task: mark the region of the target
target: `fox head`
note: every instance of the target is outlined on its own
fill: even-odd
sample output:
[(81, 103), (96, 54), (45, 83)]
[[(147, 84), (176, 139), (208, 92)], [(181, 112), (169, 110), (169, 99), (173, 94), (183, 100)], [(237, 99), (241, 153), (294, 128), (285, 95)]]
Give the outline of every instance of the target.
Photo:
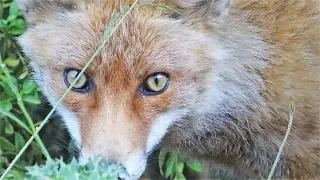
[[(206, 98), (203, 93), (209, 83), (214, 80), (214, 62), (219, 60), (224, 54), (223, 50), (213, 39), (214, 33), (211, 33), (227, 13), (231, 1), (225, 0), (189, 0), (185, 1), (175, 0), (169, 0), (162, 2), (155, 2), (139, 1), (139, 3), (160, 3), (170, 7), (178, 12), (151, 6), (136, 6), (125, 18), (98, 55), (57, 109), (58, 113), (63, 117), (66, 126), (79, 147), (81, 162), (85, 162), (89, 157), (99, 155), (109, 160), (121, 163), (125, 166), (133, 178), (138, 178), (143, 172), (146, 166), (147, 157), (166, 134), (168, 128), (176, 122), (180, 121), (191, 112), (195, 104)], [(104, 38), (104, 32), (108, 24), (117, 13), (124, 10), (132, 5), (134, 1), (124, 0), (114, 0), (110, 1), (96, 0), (18, 0), (19, 7), (23, 10), (28, 23), (28, 28), (25, 34), (18, 38), (26, 56), (30, 58), (34, 76), (44, 94), (51, 104), (55, 105), (101, 44)]]

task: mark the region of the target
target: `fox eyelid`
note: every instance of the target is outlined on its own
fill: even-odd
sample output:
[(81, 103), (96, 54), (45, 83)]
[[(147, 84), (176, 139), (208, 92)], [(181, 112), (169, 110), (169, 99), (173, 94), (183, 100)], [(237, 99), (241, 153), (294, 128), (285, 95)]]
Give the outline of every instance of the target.
[[(71, 90), (78, 93), (85, 94), (89, 93), (90, 92), (94, 89), (94, 84), (92, 79), (85, 73), (81, 75), (84, 76), (85, 80), (85, 82), (83, 86), (79, 87), (73, 87)], [(73, 71), (77, 73), (76, 77), (81, 71), (81, 70), (73, 68), (68, 68), (64, 70), (63, 74), (64, 78), (64, 82), (68, 89), (72, 83), (68, 81), (68, 74)], [(78, 81), (79, 82), (80, 78)]]
[[(144, 96), (155, 96), (161, 94), (167, 90), (170, 84), (170, 75), (168, 73), (162, 72), (156, 72), (151, 74), (144, 79), (142, 83), (139, 87), (139, 92)], [(151, 78), (156, 78), (157, 76), (161, 76), (166, 78), (166, 81), (163, 87), (159, 90), (153, 90), (152, 87), (151, 89), (149, 84), (148, 86), (148, 80)], [(158, 84), (159, 80), (160, 79), (154, 79), (155, 83)]]

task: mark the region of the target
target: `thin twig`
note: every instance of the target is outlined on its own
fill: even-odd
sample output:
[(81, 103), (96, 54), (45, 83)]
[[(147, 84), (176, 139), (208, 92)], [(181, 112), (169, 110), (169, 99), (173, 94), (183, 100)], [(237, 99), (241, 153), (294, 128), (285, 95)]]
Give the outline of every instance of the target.
[(271, 180), (272, 176), (273, 176), (278, 163), (280, 159), (281, 154), (283, 150), (291, 130), (293, 120), (295, 108), (292, 98), (290, 98), (289, 113), (289, 122), (288, 126), (287, 131), (280, 147), (278, 153), (274, 162), (271, 170), (268, 176), (267, 180)]

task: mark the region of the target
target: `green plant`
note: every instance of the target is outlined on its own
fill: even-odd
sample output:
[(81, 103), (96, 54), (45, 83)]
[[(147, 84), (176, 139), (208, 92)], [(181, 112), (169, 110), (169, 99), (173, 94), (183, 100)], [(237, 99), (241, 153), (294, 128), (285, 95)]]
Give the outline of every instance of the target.
[(165, 150), (161, 150), (159, 154), (159, 166), (161, 175), (162, 175), (166, 178), (180, 180), (184, 180), (186, 179), (183, 173), (186, 166), (189, 170), (196, 172), (202, 172), (202, 167), (200, 162), (196, 160), (188, 158), (189, 157), (183, 154), (179, 154), (176, 152), (170, 152)]
[(40, 166), (36, 165), (35, 166), (27, 167), (28, 171), (25, 180), (41, 180), (45, 179), (56, 180), (74, 179), (81, 180), (93, 180), (106, 179), (110, 180), (127, 179), (129, 176), (127, 172), (124, 167), (118, 164), (110, 163), (104, 160), (99, 160), (97, 157), (89, 160), (87, 164), (83, 165), (79, 165), (77, 161), (74, 158), (68, 165), (61, 159), (54, 161), (49, 159), (44, 166)]
[[(21, 12), (18, 7), (15, 1), (9, 0), (0, 0), (0, 75), (0, 173), (1, 175), (4, 169), (25, 144), (26, 140), (32, 136), (36, 129), (35, 124), (39, 122), (32, 120), (30, 112), (34, 111), (41, 102), (39, 98), (38, 89), (35, 82), (30, 77), (27, 66), (27, 61), (21, 54), (20, 49), (15, 40), (16, 37), (24, 32), (26, 28), (26, 23)], [(43, 154), (49, 158), (49, 154), (38, 135), (36, 137), (36, 143), (33, 143), (27, 151), (27, 155), (22, 157), (13, 168), (8, 177), (16, 178), (23, 177), (25, 171), (24, 166), (36, 162), (44, 162)]]

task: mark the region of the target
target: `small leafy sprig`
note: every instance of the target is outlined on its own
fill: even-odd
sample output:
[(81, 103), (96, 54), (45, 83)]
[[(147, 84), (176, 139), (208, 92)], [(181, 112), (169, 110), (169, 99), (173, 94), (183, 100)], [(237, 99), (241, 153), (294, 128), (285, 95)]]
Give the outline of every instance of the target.
[(129, 179), (129, 176), (126, 170), (123, 166), (119, 164), (111, 163), (105, 160), (99, 160), (100, 158), (96, 157), (89, 160), (87, 164), (83, 165), (79, 165), (77, 161), (74, 158), (68, 165), (61, 159), (54, 161), (51, 159), (47, 160), (46, 164), (42, 166), (35, 165), (27, 168), (26, 180), (45, 180), (43, 179), (52, 180), (68, 180), (66, 179), (75, 180), (112, 180), (125, 179)]
[[(176, 152), (170, 152), (166, 150), (161, 150), (159, 154), (159, 166), (161, 175), (165, 177), (165, 178), (177, 180), (186, 180), (185, 176), (184, 176), (183, 172), (186, 166), (189, 170), (196, 172), (202, 172), (202, 166), (200, 162), (194, 159), (191, 159), (187, 156), (183, 154), (179, 154)], [(165, 169), (163, 168), (165, 165)]]

